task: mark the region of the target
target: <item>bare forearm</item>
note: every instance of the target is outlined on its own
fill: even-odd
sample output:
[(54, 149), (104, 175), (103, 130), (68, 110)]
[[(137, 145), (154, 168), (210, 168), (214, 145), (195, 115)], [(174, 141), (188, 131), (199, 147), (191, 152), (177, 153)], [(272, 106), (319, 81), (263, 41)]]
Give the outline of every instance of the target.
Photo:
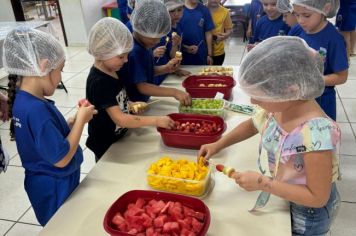
[(247, 139), (257, 134), (258, 132), (254, 125), (252, 121), (252, 119), (250, 119), (243, 122), (236, 127), (226, 135), (217, 142), (219, 146), (219, 149), (222, 149)]
[[(290, 184), (274, 180), (272, 180), (268, 177), (264, 175), (262, 183), (262, 190), (270, 193), (292, 202), (305, 206), (318, 208), (323, 207), (326, 203), (328, 199), (312, 192), (307, 186), (303, 185)], [(331, 195), (330, 194), (331, 188), (331, 183), (329, 189), (327, 196)]]
[(333, 86), (341, 84), (343, 84), (347, 81), (348, 75), (348, 70), (346, 70), (344, 71), (335, 73), (324, 76), (325, 85), (328, 86)]
[(164, 74), (168, 74), (169, 73), (168, 68), (166, 65), (163, 65), (159, 66), (155, 66), (154, 69), (154, 75), (156, 76)]
[(136, 85), (140, 93), (141, 93), (148, 96), (167, 97), (173, 97), (176, 91), (174, 88), (162, 87), (155, 85), (147, 83), (140, 83)]
[(205, 32), (205, 36), (208, 50), (208, 55), (212, 56), (212, 36), (213, 36), (211, 31), (207, 31), (209, 32)]
[(81, 122), (77, 120), (78, 121), (75, 121), (71, 130), (68, 136), (67, 137), (70, 147), (69, 151), (66, 155), (62, 160), (55, 164), (56, 167), (62, 168), (68, 165), (68, 164), (72, 159), (74, 155), (77, 150), (81, 136), (82, 133), (84, 128), (84, 122)]
[(139, 116), (126, 114), (122, 114), (120, 117), (116, 118), (115, 122), (118, 126), (126, 128), (136, 128), (146, 126), (156, 126), (157, 121), (157, 117), (153, 116)]

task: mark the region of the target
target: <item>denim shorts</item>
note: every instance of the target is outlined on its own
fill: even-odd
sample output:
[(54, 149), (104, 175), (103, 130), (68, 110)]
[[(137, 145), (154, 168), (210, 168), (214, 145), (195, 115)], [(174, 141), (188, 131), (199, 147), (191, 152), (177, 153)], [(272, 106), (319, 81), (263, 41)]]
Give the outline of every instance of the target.
[(327, 234), (330, 228), (332, 223), (336, 216), (340, 207), (341, 201), (337, 188), (335, 183), (333, 183), (329, 200), (325, 206), (320, 208), (315, 208), (307, 207), (293, 203), (293, 202), (290, 203), (290, 207), (292, 224), (292, 236), (322, 236)]

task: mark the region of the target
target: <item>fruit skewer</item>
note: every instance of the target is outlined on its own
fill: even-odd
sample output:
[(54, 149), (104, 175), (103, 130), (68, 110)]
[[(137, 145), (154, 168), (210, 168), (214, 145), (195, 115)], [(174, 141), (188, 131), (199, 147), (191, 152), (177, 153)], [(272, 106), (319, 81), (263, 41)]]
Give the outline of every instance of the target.
[(225, 166), (221, 164), (217, 164), (216, 166), (216, 170), (220, 172), (221, 172), (226, 175), (230, 178), (232, 178), (232, 175), (235, 173), (237, 173), (234, 168), (230, 167), (225, 167)]

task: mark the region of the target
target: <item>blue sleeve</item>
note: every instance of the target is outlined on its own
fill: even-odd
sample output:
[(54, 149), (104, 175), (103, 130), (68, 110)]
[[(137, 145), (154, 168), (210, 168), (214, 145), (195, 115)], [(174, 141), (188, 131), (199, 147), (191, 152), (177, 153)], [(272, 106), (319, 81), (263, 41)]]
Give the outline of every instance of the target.
[(204, 7), (204, 8), (203, 12), (205, 20), (204, 28), (204, 32), (207, 32), (212, 30), (216, 27), (215, 26), (213, 22), (211, 14), (207, 7)]
[(349, 68), (348, 67), (347, 54), (345, 41), (341, 35), (336, 35), (336, 37), (331, 46), (330, 44), (328, 55), (327, 62), (329, 66), (334, 73), (336, 72), (340, 72), (345, 70)]
[(57, 163), (62, 160), (69, 151), (70, 145), (68, 141), (58, 129), (56, 125), (54, 124), (52, 119), (49, 119), (42, 124), (36, 133), (35, 142), (36, 148), (41, 155), (43, 160), (47, 161), (53, 165)]
[(129, 66), (128, 70), (130, 77), (132, 83), (136, 84), (146, 82), (148, 82), (147, 73), (148, 70), (152, 71), (155, 68), (149, 68), (149, 65), (146, 65), (145, 62), (147, 60), (143, 59), (147, 56), (153, 56), (152, 54), (150, 55), (146, 55), (138, 53), (135, 50), (130, 53), (129, 57), (128, 66)]
[(253, 44), (257, 42), (259, 42), (259, 37), (261, 25), (260, 22), (262, 21), (258, 20), (256, 24), (256, 27), (255, 27), (252, 40), (251, 39), (250, 43)]

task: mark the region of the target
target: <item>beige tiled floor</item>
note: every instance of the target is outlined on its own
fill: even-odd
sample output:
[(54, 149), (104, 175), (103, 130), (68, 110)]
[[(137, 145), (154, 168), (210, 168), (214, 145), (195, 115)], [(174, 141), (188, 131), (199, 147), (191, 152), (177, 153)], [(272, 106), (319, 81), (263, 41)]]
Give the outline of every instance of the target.
[[(337, 219), (332, 228), (331, 233), (334, 236), (347, 236), (356, 235), (356, 163), (356, 141), (355, 137), (356, 125), (356, 93), (354, 92), (356, 87), (356, 58), (352, 58), (352, 63), (350, 71), (349, 79), (345, 85), (338, 86), (338, 91), (339, 97), (337, 101), (338, 109), (338, 121), (343, 132), (341, 150), (341, 166), (343, 174), (343, 179), (339, 184), (339, 188), (343, 201), (341, 209)], [(10, 141), (8, 134), (8, 123), (0, 123), (0, 134), (4, 145), (12, 157), (8, 171), (4, 174), (0, 174), (0, 235), (32, 236), (37, 234), (41, 229), (37, 222), (32, 208), (23, 187), (24, 173), (16, 148), (15, 143)], [(72, 47), (66, 49), (67, 55), (66, 65), (62, 74), (63, 80), (69, 92), (67, 95), (63, 90), (57, 90), (52, 99), (56, 101), (57, 106), (62, 113), (67, 118), (74, 114), (77, 101), (85, 96), (85, 87), (86, 77), (93, 60), (83, 47)], [(227, 65), (239, 65), (245, 52), (245, 46), (240, 39), (234, 38), (227, 43), (227, 53), (225, 63)], [(81, 178), (82, 180), (95, 164), (93, 153), (84, 146), (87, 134), (86, 129), (83, 134), (80, 142), (84, 152), (84, 161), (81, 171), (82, 173)], [(6, 79), (1, 79), (7, 75), (0, 69), (0, 85), (7, 85)]]

